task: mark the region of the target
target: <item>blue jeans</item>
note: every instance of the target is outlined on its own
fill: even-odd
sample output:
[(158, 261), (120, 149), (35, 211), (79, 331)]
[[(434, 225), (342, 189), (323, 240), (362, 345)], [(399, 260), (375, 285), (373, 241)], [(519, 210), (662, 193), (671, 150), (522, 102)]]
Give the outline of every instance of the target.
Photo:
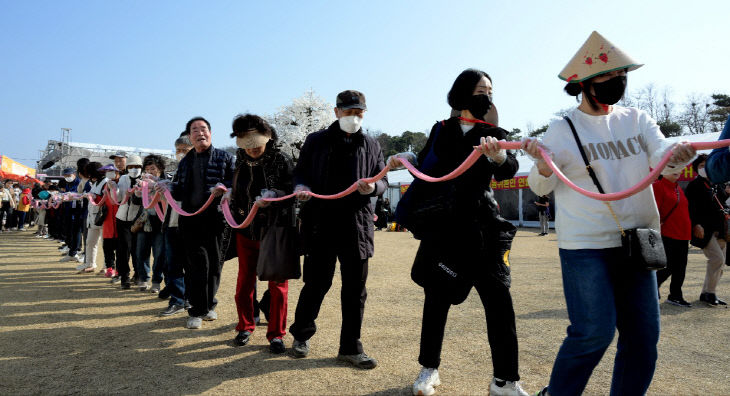
[(186, 287), (184, 279), (183, 265), (184, 259), (179, 255), (182, 251), (182, 247), (177, 227), (169, 227), (164, 231), (165, 261), (166, 265), (163, 271), (166, 285), (165, 288), (169, 290), (170, 298), (169, 305), (176, 305), (183, 306), (187, 298), (185, 295)]
[(151, 278), (149, 277), (150, 263), (150, 248), (154, 258), (152, 280), (153, 283), (161, 283), (163, 279), (162, 277), (165, 264), (164, 246), (163, 242), (164, 240), (162, 232), (138, 232), (136, 236), (137, 240), (136, 252), (137, 256), (137, 264), (135, 270), (139, 281), (147, 281)]
[(656, 365), (660, 325), (656, 278), (655, 272), (634, 268), (628, 265), (619, 248), (605, 249), (559, 250), (562, 272), (564, 292), (570, 321), (570, 325), (553, 367), (548, 390), (551, 396), (580, 395), (584, 390), (593, 370), (614, 338), (615, 330), (619, 331), (610, 395), (644, 395), (652, 380)]

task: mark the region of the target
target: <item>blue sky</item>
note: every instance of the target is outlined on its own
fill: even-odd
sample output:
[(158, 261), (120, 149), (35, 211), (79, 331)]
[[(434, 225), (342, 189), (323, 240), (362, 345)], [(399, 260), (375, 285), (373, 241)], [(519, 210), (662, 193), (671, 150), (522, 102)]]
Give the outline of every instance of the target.
[(72, 128), (72, 141), (169, 149), (188, 119), (198, 114), (210, 119), (214, 146), (233, 145), (229, 136), (231, 119), (239, 112), (270, 114), (311, 88), (332, 104), (338, 91), (357, 88), (366, 94), (369, 109), (363, 126), (392, 134), (429, 129), (436, 120), (447, 117), (446, 93), (458, 73), (469, 66), (483, 69), (492, 76), (501, 126), (509, 129), (543, 125), (557, 110), (576, 105), (562, 90), (563, 83), (556, 76), (594, 29), (646, 66), (629, 74), (629, 90), (651, 83), (671, 87), (676, 103), (691, 93), (730, 92), (727, 26), (730, 4), (727, 0), (687, 1), (466, 1), (270, 2), (218, 1), (0, 1), (2, 66), (0, 70), (0, 153), (32, 166), (48, 139), (59, 139), (61, 128)]

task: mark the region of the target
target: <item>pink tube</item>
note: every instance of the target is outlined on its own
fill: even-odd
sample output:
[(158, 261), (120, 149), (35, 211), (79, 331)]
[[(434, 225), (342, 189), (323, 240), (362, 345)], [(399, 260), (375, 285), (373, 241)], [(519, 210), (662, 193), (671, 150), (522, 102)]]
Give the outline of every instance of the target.
[[(186, 212), (176, 203), (169, 190), (165, 189), (162, 194), (157, 191), (151, 198), (149, 193), (151, 180), (143, 180), (140, 187), (129, 189), (121, 202), (117, 201), (116, 193), (107, 186), (104, 197), (97, 205), (101, 205), (108, 198), (113, 204), (121, 205), (127, 202), (131, 194), (138, 190), (142, 192), (143, 206), (148, 209), (154, 208), (159, 218), (164, 221), (168, 207), (183, 216), (192, 216), (197, 215), (206, 210), (217, 197), (212, 193), (203, 206), (193, 213)], [(585, 190), (577, 186), (566, 177), (554, 163), (546, 150), (540, 148), (541, 155), (551, 169), (561, 181), (576, 191), (590, 198), (603, 201), (613, 201), (623, 199), (639, 192), (648, 187), (658, 176), (669, 161), (672, 154), (672, 149), (666, 151), (660, 162), (651, 172), (638, 183), (630, 188), (619, 192), (602, 194)], [(482, 154), (476, 149), (455, 170), (442, 177), (434, 177), (426, 175), (419, 171), (405, 159), (400, 159), (403, 165), (416, 177), (429, 182), (440, 182), (454, 179), (462, 174), (476, 162)], [(229, 199), (225, 197), (221, 200), (221, 207), (225, 220), (234, 228), (244, 228), (249, 226), (253, 220), (258, 210), (258, 206), (254, 206), (241, 224), (237, 224), (231, 212)], [(61, 202), (71, 199), (83, 199), (84, 195), (74, 194), (65, 194), (48, 199), (48, 203), (38, 202), (37, 206), (58, 208)], [(306, 194), (319, 199), (338, 199), (357, 191), (358, 181), (345, 190), (336, 194), (325, 195), (307, 191)], [(691, 143), (691, 146), (698, 150), (710, 149), (730, 146), (730, 139), (720, 141)], [(376, 176), (360, 179), (367, 183), (372, 183), (382, 179), (390, 169), (386, 166)], [(499, 141), (500, 148), (513, 150), (521, 148), (521, 142), (513, 142)], [(295, 197), (297, 192), (280, 197), (272, 198), (264, 198), (265, 201), (274, 202), (286, 200)], [(226, 187), (222, 187), (222, 191), (228, 191)]]

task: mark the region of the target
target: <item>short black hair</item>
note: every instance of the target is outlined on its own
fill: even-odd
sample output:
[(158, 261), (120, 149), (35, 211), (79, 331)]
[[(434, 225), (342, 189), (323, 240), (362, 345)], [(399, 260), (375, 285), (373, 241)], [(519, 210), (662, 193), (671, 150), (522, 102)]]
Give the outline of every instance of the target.
[(90, 159), (83, 157), (85, 158), (79, 158), (76, 163), (76, 168), (78, 169), (78, 173), (82, 175), (83, 176), (89, 176), (89, 174), (86, 170), (86, 166), (90, 163)]
[(234, 119), (232, 123), (232, 132), (229, 136), (233, 138), (242, 136), (248, 130), (254, 129), (263, 134), (270, 137), (268, 147), (269, 143), (274, 144), (278, 139), (275, 129), (264, 119), (262, 117), (252, 114), (239, 114)]
[(209, 130), (211, 130), (211, 126), (209, 122), (204, 118), (200, 116), (196, 116), (189, 120), (186, 125), (185, 130), (186, 134), (190, 136), (190, 128), (192, 124), (193, 123), (197, 121), (204, 121), (206, 124)]
[(473, 94), (475, 88), (482, 77), (486, 77), (491, 82), (491, 77), (486, 72), (476, 69), (470, 68), (461, 72), (454, 82), (447, 96), (447, 101), (451, 108), (457, 110), (463, 110), (468, 108), (470, 98)]
[(164, 160), (160, 155), (151, 154), (144, 157), (142, 166), (143, 170), (149, 165), (155, 165), (160, 172), (161, 175), (164, 175), (165, 169), (165, 164)]
[(185, 130), (184, 130), (180, 133), (179, 137), (184, 137), (188, 136), (189, 138), (190, 133), (187, 129)]
[(84, 168), (84, 173), (91, 179), (95, 179), (100, 180), (102, 179), (106, 176), (97, 170), (103, 166), (101, 163), (97, 162), (89, 162)]
[(701, 163), (707, 160), (708, 156), (708, 154), (700, 154), (692, 163), (692, 168), (695, 174), (698, 170), (697, 168)]

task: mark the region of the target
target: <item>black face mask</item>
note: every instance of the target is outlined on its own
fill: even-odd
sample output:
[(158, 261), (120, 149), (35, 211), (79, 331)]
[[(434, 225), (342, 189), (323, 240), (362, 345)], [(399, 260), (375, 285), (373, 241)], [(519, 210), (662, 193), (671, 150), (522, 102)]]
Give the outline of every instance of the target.
[(467, 108), (475, 118), (475, 119), (484, 120), (484, 117), (490, 109), (492, 104), (490, 99), (488, 95), (482, 94), (474, 95), (471, 96), (469, 104)]
[(594, 98), (600, 103), (607, 105), (612, 105), (618, 102), (624, 94), (627, 82), (627, 76), (617, 76), (600, 83), (592, 83), (595, 93)]

